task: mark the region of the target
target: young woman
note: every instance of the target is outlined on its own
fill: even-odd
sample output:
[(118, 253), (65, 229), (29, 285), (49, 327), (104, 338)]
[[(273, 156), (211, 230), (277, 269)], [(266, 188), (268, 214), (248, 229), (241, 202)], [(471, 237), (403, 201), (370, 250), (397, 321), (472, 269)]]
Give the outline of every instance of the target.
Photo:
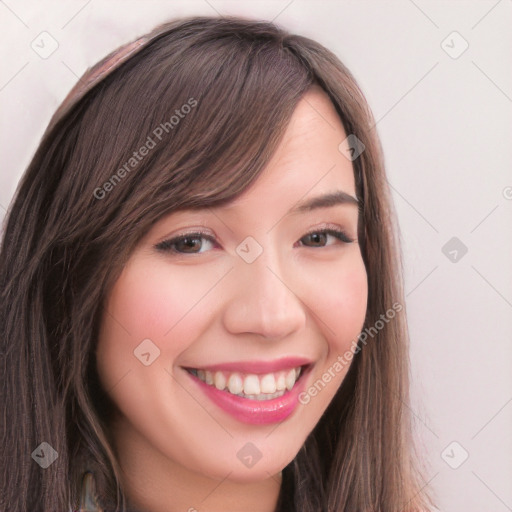
[(268, 22), (202, 17), (175, 21), (112, 53), (85, 74), (54, 116), (12, 202), (5, 228), (0, 266), (2, 345), (2, 511), (126, 510), (155, 512), (196, 511), (342, 511), (389, 512), (429, 510), (431, 501), (425, 493), (413, 447), (408, 404), (407, 333), (397, 233), (381, 152), (370, 109), (351, 74), (331, 52), (312, 40), (288, 33)]

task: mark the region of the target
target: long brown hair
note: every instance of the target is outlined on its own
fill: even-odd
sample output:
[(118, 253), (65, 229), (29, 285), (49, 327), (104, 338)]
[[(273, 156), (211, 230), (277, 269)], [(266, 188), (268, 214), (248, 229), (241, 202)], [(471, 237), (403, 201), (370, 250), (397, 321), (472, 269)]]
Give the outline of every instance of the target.
[[(93, 470), (100, 501), (106, 511), (126, 506), (118, 467), (107, 424), (113, 406), (99, 384), (95, 361), (95, 349), (104, 300), (135, 245), (157, 219), (178, 209), (218, 206), (234, 199), (254, 182), (274, 152), (298, 101), (312, 85), (320, 85), (331, 99), (348, 134), (354, 134), (366, 148), (353, 163), (360, 209), (359, 238), (368, 276), (369, 294), (365, 328), (371, 328), (396, 303), (404, 305), (398, 233), (372, 114), (353, 76), (334, 54), (313, 40), (289, 33), (271, 23), (235, 18), (192, 17), (164, 24), (140, 40), (107, 57), (87, 72), (54, 116), (10, 206), (1, 251), (0, 276), (1, 289), (2, 427), (1, 510), (55, 512), (78, 506), (82, 471)], [(403, 312), (385, 324), (372, 341), (362, 344), (339, 391), (293, 461), (285, 469), (277, 511), (369, 511), (388, 512), (429, 510), (430, 499), (421, 489), (423, 484), (413, 445), (408, 404), (409, 381), (407, 324)], [(31, 453), (44, 441), (59, 455), (45, 470), (32, 460)], [(144, 158), (130, 163), (133, 152), (150, 141), (155, 144)]]

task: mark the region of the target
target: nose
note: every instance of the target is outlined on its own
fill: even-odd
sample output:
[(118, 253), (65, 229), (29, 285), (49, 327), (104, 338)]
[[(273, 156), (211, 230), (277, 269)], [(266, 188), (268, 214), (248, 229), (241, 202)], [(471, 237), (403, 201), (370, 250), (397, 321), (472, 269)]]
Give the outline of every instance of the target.
[(299, 297), (296, 284), (298, 279), (283, 278), (277, 257), (271, 255), (269, 250), (265, 250), (254, 262), (248, 263), (240, 259), (236, 263), (230, 279), (230, 294), (224, 310), (223, 319), (225, 328), (233, 334), (250, 333), (257, 334), (268, 339), (281, 339), (300, 329), (305, 325), (306, 317), (305, 305)]

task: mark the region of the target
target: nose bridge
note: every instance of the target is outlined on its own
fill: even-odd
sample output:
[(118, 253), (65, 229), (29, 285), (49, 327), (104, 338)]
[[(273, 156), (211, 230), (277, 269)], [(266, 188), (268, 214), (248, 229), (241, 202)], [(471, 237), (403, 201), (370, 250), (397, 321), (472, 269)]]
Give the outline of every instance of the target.
[(232, 279), (233, 287), (229, 302), (226, 308), (224, 319), (226, 328), (234, 333), (249, 332), (255, 333), (267, 338), (281, 338), (300, 328), (305, 322), (305, 315), (304, 306), (294, 290), (294, 280), (283, 276), (284, 263), (281, 259), (279, 252), (269, 247), (265, 247), (259, 256), (253, 261), (249, 263), (241, 257), (236, 261)]
[(250, 265), (246, 265), (243, 271), (246, 278), (251, 284), (252, 290), (248, 295), (253, 296), (255, 300), (267, 305), (267, 309), (274, 312), (271, 307), (283, 305), (295, 296), (289, 287), (291, 283), (287, 286), (286, 279), (283, 275), (282, 267), (276, 254), (271, 254), (271, 250), (268, 250)]

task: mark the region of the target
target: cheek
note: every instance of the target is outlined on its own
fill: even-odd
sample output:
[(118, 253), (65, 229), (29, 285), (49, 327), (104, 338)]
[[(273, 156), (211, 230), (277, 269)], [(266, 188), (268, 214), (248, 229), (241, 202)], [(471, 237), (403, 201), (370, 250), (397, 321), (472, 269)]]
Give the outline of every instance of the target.
[(335, 263), (331, 262), (312, 272), (315, 277), (314, 281), (308, 280), (307, 284), (310, 292), (308, 305), (313, 318), (325, 341), (319, 345), (319, 360), (304, 390), (299, 397), (299, 401), (304, 407), (306, 429), (312, 430), (332, 400), (342, 383), (353, 361), (353, 353), (366, 316), (368, 289), (366, 269), (361, 256), (354, 251)]
[(325, 265), (320, 274), (315, 272), (316, 281), (309, 284), (311, 290), (309, 294), (311, 307), (317, 318), (319, 327), (323, 329), (323, 333), (328, 343), (327, 348), (332, 355), (340, 354), (346, 351), (352, 341), (356, 340), (363, 326), (366, 314), (368, 293), (367, 275), (363, 260), (359, 254), (355, 254), (336, 265)]
[(150, 351), (150, 358), (157, 357), (159, 363), (167, 367), (193, 342), (210, 319), (205, 307), (206, 303), (201, 301), (218, 278), (212, 271), (198, 277), (196, 268), (194, 276), (191, 269), (183, 269), (179, 272), (171, 272), (168, 265), (153, 262), (147, 265), (141, 259), (127, 264), (111, 291), (105, 308), (98, 347), (97, 358), (104, 385), (108, 388), (128, 371), (138, 372), (144, 367), (136, 357), (139, 345)]

